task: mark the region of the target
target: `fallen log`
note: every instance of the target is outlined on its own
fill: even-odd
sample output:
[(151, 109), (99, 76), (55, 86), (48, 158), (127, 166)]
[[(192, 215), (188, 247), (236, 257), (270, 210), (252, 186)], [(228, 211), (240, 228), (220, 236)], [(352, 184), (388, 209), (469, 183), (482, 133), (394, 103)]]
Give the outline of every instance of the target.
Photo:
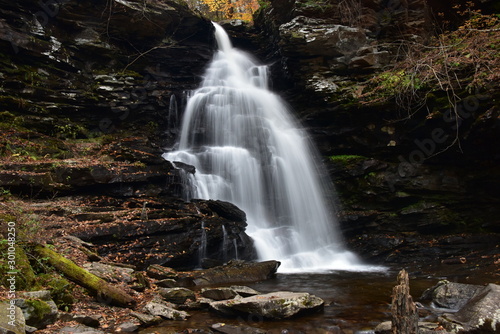
[(35, 244), (32, 251), (42, 258), (46, 258), (51, 265), (66, 276), (66, 277), (83, 287), (96, 296), (101, 302), (119, 306), (123, 306), (127, 307), (134, 306), (136, 303), (135, 299), (121, 289), (112, 285), (77, 265), (72, 261), (41, 244)]

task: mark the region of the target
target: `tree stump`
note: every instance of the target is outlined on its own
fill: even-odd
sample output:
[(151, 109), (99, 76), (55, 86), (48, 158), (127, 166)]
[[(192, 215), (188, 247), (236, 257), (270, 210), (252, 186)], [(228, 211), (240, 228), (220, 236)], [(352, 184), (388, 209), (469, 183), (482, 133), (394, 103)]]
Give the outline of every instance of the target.
[(392, 321), (392, 334), (418, 334), (418, 315), (415, 304), (412, 299), (410, 292), (408, 273), (404, 269), (399, 272), (397, 279), (397, 284), (393, 289), (391, 310), (392, 316), (391, 323)]

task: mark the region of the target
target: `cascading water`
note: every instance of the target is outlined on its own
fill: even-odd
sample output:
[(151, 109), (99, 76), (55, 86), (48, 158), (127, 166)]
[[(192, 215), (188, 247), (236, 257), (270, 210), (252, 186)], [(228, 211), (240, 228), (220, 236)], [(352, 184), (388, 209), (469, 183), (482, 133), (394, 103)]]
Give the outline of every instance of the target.
[(169, 104), (168, 117), (168, 130), (172, 131), (178, 127), (178, 111), (177, 100), (174, 94), (172, 94), (170, 98)]
[(228, 234), (226, 230), (224, 225), (222, 225), (223, 239), (222, 247), (223, 261), (226, 262), (227, 262), (228, 258)]
[(204, 221), (202, 221), (201, 224), (201, 229), (200, 246), (198, 250), (199, 264), (200, 267), (202, 267), (202, 261), (206, 258), (207, 254), (207, 234)]
[(178, 149), (164, 154), (164, 158), (171, 161), (179, 161), (196, 167), (196, 173), (192, 180), (195, 198), (216, 199), (232, 202), (246, 212), (248, 225), (247, 232), (253, 239), (261, 260), (273, 259), (281, 261), (280, 272), (330, 270), (328, 269), (364, 270), (354, 254), (345, 250), (336, 230), (336, 211), (326, 200), (324, 182), (320, 178), (316, 159), (306, 133), (300, 129), (279, 97), (268, 90), (267, 67), (255, 63), (250, 56), (232, 47), (229, 37), (219, 25), (215, 24), (219, 49), (207, 70), (200, 88), (193, 92), (187, 103), (184, 115)]

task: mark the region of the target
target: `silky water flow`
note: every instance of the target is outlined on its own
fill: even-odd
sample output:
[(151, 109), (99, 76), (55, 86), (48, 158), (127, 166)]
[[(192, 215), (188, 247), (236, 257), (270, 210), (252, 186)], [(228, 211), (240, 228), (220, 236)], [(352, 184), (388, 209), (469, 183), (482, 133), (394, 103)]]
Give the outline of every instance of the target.
[(190, 175), (193, 198), (224, 200), (235, 204), (247, 214), (247, 234), (253, 238), (260, 260), (278, 260), (282, 263), (278, 272), (297, 272), (335, 270), (368, 270), (353, 254), (345, 249), (337, 228), (335, 207), (328, 202), (326, 194), (334, 194), (333, 189), (325, 186), (329, 183), (320, 178), (319, 163), (307, 135), (292, 117), (283, 101), (268, 89), (267, 66), (259, 65), (247, 54), (232, 47), (229, 37), (222, 27), (214, 23), (219, 50), (207, 69), (201, 86), (191, 94), (184, 113), (178, 148), (163, 155), (168, 161), (179, 161), (196, 167), (196, 174)]

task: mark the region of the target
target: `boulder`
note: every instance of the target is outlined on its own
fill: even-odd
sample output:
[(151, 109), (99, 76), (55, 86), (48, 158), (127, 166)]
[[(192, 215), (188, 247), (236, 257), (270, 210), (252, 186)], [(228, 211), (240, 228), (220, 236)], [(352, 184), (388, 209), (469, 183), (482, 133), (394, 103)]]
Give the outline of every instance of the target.
[(24, 315), (21, 309), (15, 305), (9, 302), (0, 302), (0, 333), (25, 334), (25, 320)]
[(160, 316), (143, 313), (133, 311), (129, 314), (139, 320), (140, 323), (146, 327), (154, 325), (159, 323), (163, 320)]
[(186, 288), (163, 288), (158, 291), (161, 296), (168, 302), (170, 302), (176, 304), (183, 304), (189, 299), (194, 301), (196, 298), (195, 294), (193, 291)]
[(437, 285), (426, 290), (421, 297), (422, 300), (431, 300), (436, 306), (449, 309), (458, 310), (464, 306), (478, 291), (484, 288), (483, 286), (450, 282), (445, 280), (437, 283)]
[(138, 325), (132, 322), (125, 322), (119, 325), (118, 325), (116, 330), (117, 332), (128, 333), (135, 333), (138, 331), (139, 327)]
[(304, 313), (317, 311), (322, 309), (324, 305), (324, 301), (320, 298), (308, 293), (281, 291), (261, 295), (229, 300), (216, 301), (209, 304), (210, 308), (215, 311), (224, 315), (233, 316), (241, 314), (252, 315), (268, 319), (283, 319), (292, 317)]
[(15, 299), (15, 305), (21, 308), (27, 325), (40, 329), (45, 327), (50, 324), (54, 323), (57, 319), (58, 315), (58, 308), (54, 301), (52, 300), (50, 291), (42, 290), (43, 291), (25, 292), (21, 295), (26, 298)]
[(458, 312), (450, 314), (445, 314), (439, 319), (447, 330), (455, 330), (464, 333), (500, 333), (500, 310), (499, 306), (500, 296), (500, 285), (492, 284), (488, 284), (476, 293)]
[(160, 280), (171, 279), (177, 278), (177, 271), (171, 268), (159, 265), (153, 264), (155, 265), (150, 265), (147, 269), (147, 275), (152, 278), (155, 278)]
[(278, 261), (271, 260), (269, 261), (257, 262), (231, 261), (225, 265), (208, 269), (189, 272), (185, 272), (182, 276), (193, 285), (199, 286), (215, 285), (242, 282), (255, 282), (268, 279), (274, 276), (280, 264)]
[(157, 282), (153, 283), (159, 287), (166, 288), (171, 288), (179, 286), (175, 279), (161, 279), (163, 280), (155, 281)]
[(144, 306), (144, 310), (150, 314), (154, 316), (159, 316), (166, 319), (173, 320), (184, 320), (190, 316), (187, 312), (178, 310), (163, 303), (155, 302), (149, 302)]
[(100, 320), (103, 316), (95, 315), (85, 315), (79, 314), (63, 313), (59, 316), (58, 320), (65, 322), (75, 321), (85, 326), (96, 328), (100, 327)]
[(238, 293), (231, 288), (209, 288), (205, 289), (202, 289), (201, 294), (203, 297), (211, 299), (216, 301), (232, 299), (239, 295), (238, 294)]

